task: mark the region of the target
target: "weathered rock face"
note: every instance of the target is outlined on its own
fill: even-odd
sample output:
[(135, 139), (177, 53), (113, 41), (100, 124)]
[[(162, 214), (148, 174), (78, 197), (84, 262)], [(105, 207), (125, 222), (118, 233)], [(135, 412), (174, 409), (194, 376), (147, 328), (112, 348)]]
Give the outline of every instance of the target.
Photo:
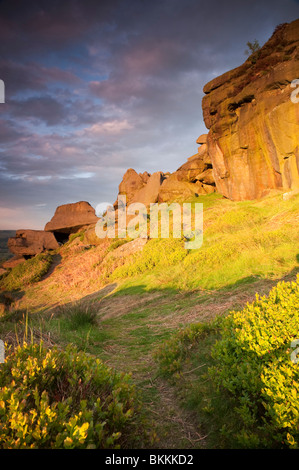
[(142, 174), (138, 174), (134, 169), (130, 168), (126, 172), (123, 177), (123, 179), (119, 186), (119, 194), (126, 195), (127, 203), (130, 203), (134, 196), (135, 196), (136, 192), (143, 188), (146, 184), (150, 176), (146, 171)]
[(243, 65), (214, 79), (204, 87), (203, 110), (204, 121), (209, 131), (207, 140), (208, 154), (211, 159), (217, 190), (226, 197), (235, 200), (253, 199), (261, 197), (271, 189), (293, 190), (299, 187), (299, 103), (291, 102), (291, 93), (295, 91), (291, 86), (292, 81), (299, 78), (299, 19), (289, 24), (280, 25), (269, 40), (258, 52), (251, 55)]
[(8, 239), (8, 247), (11, 252), (19, 257), (30, 257), (48, 250), (56, 250), (59, 246), (53, 234), (53, 233), (36, 230), (18, 230), (15, 237)]
[(158, 200), (159, 193), (162, 183), (165, 178), (163, 172), (156, 172), (150, 175), (146, 183), (142, 188), (137, 191), (131, 200), (131, 204), (135, 202), (145, 204), (143, 205), (148, 206), (152, 203), (156, 203)]
[[(208, 154), (208, 148), (206, 142), (207, 138), (207, 134), (203, 134), (197, 139), (197, 143), (201, 144), (196, 154), (188, 158), (187, 162), (180, 167), (173, 173), (156, 172), (151, 175), (146, 172), (138, 174), (135, 170), (130, 169), (125, 173), (122, 181), (119, 186), (119, 195), (126, 195), (127, 200), (127, 204), (138, 202), (148, 206), (152, 203), (161, 202), (170, 202), (176, 200), (186, 200), (197, 195), (210, 193), (216, 190), (211, 160)], [(117, 210), (117, 202), (113, 205)]]
[(201, 144), (206, 144), (207, 140), (207, 134), (204, 134), (200, 135), (196, 141), (196, 143)]
[(54, 215), (51, 220), (51, 221), (47, 223), (44, 230), (47, 232), (51, 232), (55, 234), (56, 239), (59, 241), (64, 241), (63, 237), (67, 238), (67, 234), (73, 233), (77, 231), (82, 227), (94, 224), (98, 221), (98, 217), (95, 215), (95, 211), (89, 203), (84, 201), (74, 203), (62, 205), (57, 208)]
[(215, 191), (215, 184), (212, 166), (210, 158), (208, 154), (207, 146), (205, 142), (207, 135), (203, 134), (197, 139), (197, 143), (203, 142), (202, 144), (198, 149), (198, 153), (188, 158), (188, 161), (184, 164), (175, 172), (168, 177), (162, 184), (159, 194), (159, 202), (165, 202), (175, 200), (186, 200), (196, 195), (207, 194)]
[(195, 183), (190, 183), (186, 181), (182, 181), (178, 179), (178, 174), (177, 176), (176, 172), (169, 176), (163, 183), (160, 190), (159, 195), (159, 202), (168, 202), (180, 200), (183, 201), (187, 200), (191, 198), (197, 194), (202, 194), (202, 185)]

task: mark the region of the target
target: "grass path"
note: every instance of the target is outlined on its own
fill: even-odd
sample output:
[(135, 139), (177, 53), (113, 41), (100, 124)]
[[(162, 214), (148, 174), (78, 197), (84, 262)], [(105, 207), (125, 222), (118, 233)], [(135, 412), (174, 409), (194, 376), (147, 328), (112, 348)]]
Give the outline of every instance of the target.
[[(48, 311), (42, 310), (38, 314), (34, 313), (30, 316), (30, 322), (37, 332), (40, 328), (57, 344), (62, 347), (69, 343), (73, 343), (81, 349), (98, 357), (120, 372), (131, 372), (133, 380), (141, 394), (147, 416), (158, 439), (153, 445), (154, 448), (168, 449), (191, 448), (202, 448), (206, 446), (206, 431), (201, 429), (195, 414), (188, 411), (181, 406), (181, 399), (178, 394), (178, 390), (158, 375), (158, 368), (153, 356), (155, 350), (179, 328), (191, 323), (208, 322), (218, 315), (224, 315), (230, 311), (242, 309), (246, 303), (254, 300), (256, 292), (266, 295), (277, 281), (258, 279), (254, 282), (242, 283), (223, 290), (182, 292), (172, 289), (163, 289), (144, 292), (141, 285), (136, 291), (112, 284), (82, 298), (79, 303), (70, 302), (61, 308), (54, 305)], [(76, 304), (84, 312), (93, 311), (96, 315), (96, 324), (85, 322), (77, 324), (72, 317)], [(8, 322), (6, 326), (11, 336), (14, 326), (14, 318), (10, 326)], [(294, 272), (284, 279), (295, 277)]]
[[(189, 323), (208, 321), (218, 315), (223, 315), (234, 309), (242, 309), (247, 302), (254, 300), (257, 291), (261, 294), (267, 294), (275, 282), (267, 280), (258, 280), (253, 283), (240, 285), (236, 287), (220, 291), (180, 293), (181, 292), (155, 291), (147, 293), (122, 295), (112, 292), (102, 298), (102, 291), (97, 295), (89, 296), (85, 303), (98, 313), (99, 326), (90, 328), (90, 325), (72, 332), (61, 325), (59, 341), (79, 344), (87, 351), (99, 357), (119, 371), (132, 373), (132, 378), (141, 393), (146, 412), (159, 439), (154, 445), (155, 448), (187, 448), (203, 448), (206, 444), (205, 434), (196, 421), (195, 415), (183, 409), (175, 388), (158, 376), (157, 365), (153, 358), (153, 353), (173, 332)], [(54, 316), (48, 326), (57, 333)]]

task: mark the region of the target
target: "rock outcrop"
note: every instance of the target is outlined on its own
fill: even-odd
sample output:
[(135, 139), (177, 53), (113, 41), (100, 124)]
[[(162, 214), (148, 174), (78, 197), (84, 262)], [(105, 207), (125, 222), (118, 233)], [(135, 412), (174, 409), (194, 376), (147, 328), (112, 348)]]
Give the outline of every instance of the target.
[[(173, 173), (154, 172), (151, 176), (148, 172), (138, 173), (132, 168), (127, 170), (119, 187), (119, 195), (126, 195), (128, 204), (139, 202), (148, 206), (152, 203), (160, 202), (185, 201), (192, 197), (217, 191), (224, 196), (233, 200), (257, 199), (265, 195), (272, 189), (278, 189), (290, 195), (299, 190), (299, 106), (298, 99), (290, 99), (294, 94), (294, 87), (299, 88), (299, 19), (291, 23), (279, 25), (271, 37), (262, 48), (252, 54), (242, 65), (210, 81), (204, 88), (205, 95), (202, 102), (204, 121), (210, 132), (199, 136), (196, 142), (199, 146), (196, 154), (191, 157)], [(47, 250), (55, 249), (59, 246), (58, 242), (66, 242), (70, 234), (86, 228), (86, 238), (95, 238), (94, 226), (99, 220), (89, 202), (81, 201), (75, 203), (58, 206), (51, 221), (46, 224), (44, 231), (18, 230), (15, 237), (8, 240), (8, 247), (15, 257), (5, 263), (2, 267), (10, 267), (30, 257)], [(116, 200), (114, 207), (118, 209)]]
[(182, 181), (178, 179), (178, 174), (177, 176), (176, 172), (169, 176), (162, 185), (159, 194), (159, 201), (160, 203), (164, 202), (168, 202), (180, 200), (181, 201), (185, 201), (197, 195), (202, 193), (202, 184), (190, 183), (186, 181)]
[[(160, 171), (156, 172), (151, 175), (146, 172), (138, 174), (134, 169), (127, 170), (119, 187), (119, 195), (126, 195), (127, 204), (138, 202), (148, 206), (152, 203), (161, 202), (170, 202), (176, 200), (186, 200), (200, 194), (207, 194), (216, 191), (211, 160), (208, 154), (208, 150), (206, 142), (207, 134), (203, 134), (197, 139), (197, 143), (201, 144), (196, 154), (192, 156), (180, 167), (173, 173), (164, 173)], [(117, 210), (117, 200), (114, 206)]]
[(180, 167), (173, 173), (162, 183), (158, 198), (159, 202), (166, 202), (174, 200), (186, 200), (198, 195), (211, 193), (215, 191), (215, 183), (213, 175), (213, 171), (211, 161), (207, 151), (206, 139), (207, 135), (203, 134), (197, 139), (197, 143), (203, 143), (198, 149), (198, 153), (188, 158), (187, 162)]
[(138, 174), (134, 169), (130, 168), (125, 173), (121, 182), (119, 186), (119, 195), (126, 195), (127, 203), (130, 203), (138, 191), (145, 187), (150, 177), (150, 174), (146, 172)]
[(158, 201), (159, 193), (161, 186), (162, 182), (164, 181), (165, 177), (164, 172), (158, 171), (149, 176), (147, 180), (145, 185), (140, 189), (136, 191), (130, 202), (133, 203), (135, 202), (145, 204), (143, 205), (148, 206), (152, 203), (156, 203)]
[(58, 243), (53, 234), (54, 233), (47, 232), (40, 230), (16, 230), (16, 236), (8, 239), (8, 247), (10, 251), (18, 257), (14, 260), (15, 262), (18, 258), (21, 262), (22, 258), (20, 257), (30, 257), (48, 250), (54, 250), (59, 247)]
[(62, 242), (68, 239), (69, 234), (74, 233), (84, 227), (94, 224), (98, 221), (98, 217), (95, 214), (94, 208), (86, 201), (81, 201), (79, 202), (58, 206), (50, 222), (47, 223), (45, 227), (45, 232), (51, 232), (54, 234), (57, 241)]
[[(240, 200), (260, 198), (271, 189), (293, 190), (299, 188), (299, 103), (291, 101), (292, 81), (299, 78), (299, 19), (289, 24), (279, 25), (269, 40), (261, 49), (250, 56), (244, 64), (210, 81), (204, 88), (203, 115), (206, 126), (209, 130), (207, 140), (208, 154), (211, 159), (217, 190), (226, 197), (235, 200)], [(200, 138), (200, 143), (205, 141)]]

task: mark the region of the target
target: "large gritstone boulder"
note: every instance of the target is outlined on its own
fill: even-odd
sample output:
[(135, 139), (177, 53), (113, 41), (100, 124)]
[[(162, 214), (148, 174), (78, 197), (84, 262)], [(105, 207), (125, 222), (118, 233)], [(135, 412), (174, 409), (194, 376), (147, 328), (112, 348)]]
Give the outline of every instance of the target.
[(84, 227), (98, 223), (98, 218), (95, 214), (95, 209), (87, 202), (82, 201), (74, 203), (58, 206), (50, 222), (46, 223), (45, 230), (47, 232), (51, 232), (55, 235), (56, 241), (63, 242), (68, 239), (69, 234), (74, 233)]

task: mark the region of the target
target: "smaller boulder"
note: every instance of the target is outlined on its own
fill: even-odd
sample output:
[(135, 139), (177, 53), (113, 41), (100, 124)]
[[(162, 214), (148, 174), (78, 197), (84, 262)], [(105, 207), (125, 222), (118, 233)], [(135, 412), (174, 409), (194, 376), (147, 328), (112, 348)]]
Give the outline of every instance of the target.
[(195, 177), (196, 180), (202, 182), (203, 184), (210, 185), (215, 185), (215, 181), (212, 169), (208, 169), (199, 174)]
[(179, 168), (175, 173), (177, 176), (178, 181), (182, 181), (193, 182), (195, 179), (196, 175), (203, 172), (206, 168), (206, 166), (201, 157), (197, 157), (192, 159), (188, 161)]
[(163, 181), (159, 193), (158, 202), (166, 202), (177, 201), (181, 200), (186, 201), (196, 195), (203, 194), (207, 194), (200, 182), (193, 183), (186, 181), (179, 180), (177, 173), (173, 173), (173, 174)]
[(200, 135), (196, 141), (197, 144), (206, 144), (207, 142), (207, 135), (209, 134), (204, 134)]
[(50, 250), (56, 250), (59, 246), (53, 234), (45, 232), (41, 230), (16, 230), (16, 236), (8, 239), (8, 247), (11, 252), (12, 253), (19, 256), (34, 256), (45, 251)]

